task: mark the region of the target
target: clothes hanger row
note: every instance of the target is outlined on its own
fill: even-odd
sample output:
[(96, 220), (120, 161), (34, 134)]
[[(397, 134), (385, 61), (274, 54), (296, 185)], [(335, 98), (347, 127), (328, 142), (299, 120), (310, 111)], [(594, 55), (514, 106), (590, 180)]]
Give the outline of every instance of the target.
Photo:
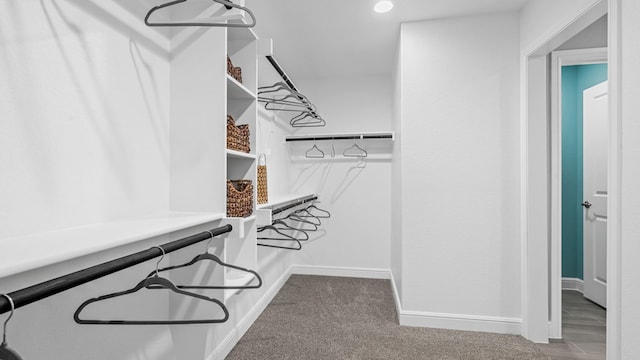
[[(302, 249), (302, 242), (310, 240), (309, 232), (318, 231), (321, 222), (320, 218), (329, 218), (331, 215), (329, 211), (320, 209), (316, 205), (312, 204), (305, 208), (292, 211), (287, 216), (273, 220), (272, 224), (258, 228), (258, 232), (266, 234), (258, 236), (258, 246), (275, 248), (298, 251)], [(278, 245), (274, 242), (287, 242), (292, 246), (282, 245)], [(320, 214), (314, 214), (311, 210), (320, 211)]]
[[(153, 247), (162, 250), (162, 255), (156, 264), (156, 269), (134, 287), (130, 289), (93, 298), (86, 301), (80, 305), (74, 314), (74, 319), (78, 324), (109, 325), (160, 325), (193, 324), (203, 324), (222, 323), (227, 321), (229, 317), (229, 312), (226, 306), (218, 299), (184, 290), (185, 289), (254, 289), (262, 286), (262, 280), (257, 272), (237, 266), (225, 263), (214, 255), (208, 252), (210, 240), (204, 253), (196, 256), (190, 262), (180, 265), (167, 267), (160, 269), (160, 264), (165, 256), (165, 252), (163, 248), (159, 246)], [(176, 320), (141, 320), (119, 319), (104, 320), (90, 319), (84, 319), (80, 316), (83, 310), (91, 304), (118, 297), (124, 296), (138, 292), (143, 289), (160, 290), (167, 290), (180, 295), (207, 303), (215, 304), (225, 315), (220, 318)], [(168, 279), (160, 276), (160, 272), (164, 272), (175, 269), (187, 267), (205, 261), (211, 261), (219, 265), (239, 271), (249, 273), (253, 275), (257, 283), (252, 285), (238, 286), (221, 286), (205, 284), (199, 284), (177, 285)], [(214, 234), (209, 231), (213, 238)], [(0, 360), (4, 360), (1, 356)]]
[[(157, 269), (157, 273), (191, 266), (197, 263), (209, 262), (213, 262), (221, 266), (242, 272), (252, 274), (257, 283), (253, 285), (233, 286), (205, 285), (177, 285), (177, 288), (182, 289), (254, 289), (262, 287), (262, 280), (259, 274), (255, 271), (234, 265), (225, 263), (216, 256), (208, 252), (208, 250), (213, 237), (207, 244), (204, 253), (196, 256), (190, 261), (184, 264)], [(154, 273), (152, 273), (147, 276), (151, 276)]]
[[(179, 289), (175, 284), (168, 279), (159, 276), (158, 266), (165, 256), (165, 250), (161, 247), (154, 247), (162, 250), (162, 256), (156, 264), (156, 270), (153, 276), (147, 277), (140, 282), (134, 287), (130, 289), (93, 298), (88, 300), (81, 304), (74, 314), (74, 320), (79, 324), (106, 325), (167, 325), (190, 324), (201, 324), (222, 323), (227, 321), (229, 317), (229, 312), (225, 305), (217, 299)], [(80, 314), (88, 305), (109, 299), (119, 297), (138, 292), (140, 289), (148, 289), (159, 290), (164, 289), (186, 297), (201, 300), (204, 302), (214, 303), (221, 308), (224, 313), (223, 318), (203, 319), (177, 320), (135, 320), (123, 319), (111, 320), (81, 319)]]
[(192, 26), (197, 27), (225, 27), (248, 28), (253, 28), (256, 24), (256, 19), (252, 11), (245, 7), (235, 4), (230, 0), (211, 0), (214, 2), (223, 5), (227, 10), (238, 9), (248, 14), (251, 19), (251, 22), (247, 24), (243, 23), (231, 23), (225, 20), (224, 22), (212, 22), (211, 19), (201, 18), (194, 19), (190, 21), (164, 22), (152, 22), (149, 20), (152, 14), (162, 9), (168, 8), (188, 1), (190, 0), (174, 0), (154, 7), (149, 10), (144, 19), (145, 25), (153, 27), (188, 27)]
[[(284, 82), (277, 82), (270, 86), (258, 87), (258, 101), (265, 103), (265, 109), (271, 111), (294, 112), (299, 113), (290, 119), (290, 125), (293, 127), (321, 127), (326, 125), (325, 120), (318, 114), (317, 107), (303, 94), (293, 89)], [(268, 96), (265, 94), (273, 94)]]
[[(362, 136), (360, 137), (362, 144), (362, 146), (359, 145), (356, 140), (352, 146), (348, 148), (343, 151), (343, 157), (352, 157), (363, 158), (368, 157), (368, 153), (365, 148), (364, 144), (364, 140)], [(317, 145), (314, 138), (314, 144), (310, 149), (306, 151), (305, 156), (307, 158), (324, 158), (325, 154)], [(335, 147), (332, 142), (332, 150), (331, 157), (335, 157)]]

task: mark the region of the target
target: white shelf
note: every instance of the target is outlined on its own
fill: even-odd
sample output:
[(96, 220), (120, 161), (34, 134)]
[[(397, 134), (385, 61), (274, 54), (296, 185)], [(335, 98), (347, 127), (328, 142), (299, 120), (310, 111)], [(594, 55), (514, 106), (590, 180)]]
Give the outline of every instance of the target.
[(254, 160), (256, 159), (256, 155), (255, 154), (247, 153), (229, 149), (226, 149), (227, 156), (230, 158), (243, 159), (250, 159)]
[(58, 230), (16, 237), (11, 237), (0, 239), (0, 278), (84, 256), (106, 250), (191, 227), (222, 219), (225, 214), (203, 213), (171, 213), (166, 216), (110, 222)]
[(247, 100), (256, 100), (257, 98), (255, 94), (245, 86), (232, 77), (227, 73), (227, 85), (228, 93), (227, 95), (229, 99), (233, 99), (238, 100), (236, 99)]
[(281, 205), (285, 205), (308, 197), (314, 196), (316, 195), (312, 193), (308, 193), (310, 194), (283, 195), (276, 197), (272, 198), (269, 202), (265, 204), (261, 204), (257, 205), (257, 209), (265, 209), (277, 207)]
[[(227, 36), (228, 40), (233, 41), (242, 40), (251, 41), (256, 40), (259, 38), (255, 33), (252, 28), (236, 27), (231, 27), (227, 28), (228, 33)], [(235, 23), (246, 23), (243, 21), (229, 21)]]
[(286, 142), (305, 141), (337, 140), (351, 140), (349, 141), (360, 139), (369, 140), (380, 140), (395, 141), (395, 133), (391, 131), (392, 132), (363, 132), (359, 133), (355, 132), (339, 133), (312, 134), (288, 136), (286, 138)]

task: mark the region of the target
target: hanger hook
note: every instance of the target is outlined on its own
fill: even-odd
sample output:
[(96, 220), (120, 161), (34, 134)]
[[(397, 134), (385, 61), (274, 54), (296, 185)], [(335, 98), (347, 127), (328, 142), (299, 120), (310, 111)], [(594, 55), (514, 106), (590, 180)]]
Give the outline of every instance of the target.
[(165, 257), (166, 253), (164, 249), (160, 246), (155, 246), (151, 248), (157, 248), (161, 250), (162, 251), (162, 255), (160, 259), (157, 261), (156, 266), (155, 272), (155, 276), (159, 277), (159, 265)]
[(204, 232), (208, 232), (211, 236), (211, 237), (208, 242), (206, 246), (205, 252), (208, 252), (209, 250), (210, 245), (212, 241), (213, 241), (215, 236), (211, 230), (207, 230)]
[(15, 305), (13, 300), (9, 295), (5, 294), (1, 294), (1, 296), (4, 296), (8, 301), (10, 303), (11, 309), (10, 315), (8, 317), (5, 321), (3, 327), (3, 339), (2, 344), (3, 346), (7, 344), (6, 338), (7, 336), (7, 327), (8, 323), (14, 314), (15, 310)]

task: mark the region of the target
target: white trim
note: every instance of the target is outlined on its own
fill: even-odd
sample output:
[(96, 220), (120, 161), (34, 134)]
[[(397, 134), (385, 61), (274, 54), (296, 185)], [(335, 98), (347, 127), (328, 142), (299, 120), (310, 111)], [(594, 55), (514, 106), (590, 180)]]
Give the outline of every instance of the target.
[(403, 310), (398, 290), (392, 272), (389, 272), (398, 318), (399, 324), (403, 326), (424, 327), (469, 331), (488, 332), (506, 334), (515, 334), (520, 335), (522, 330), (521, 326), (522, 320), (518, 318), (514, 318), (483, 316), (428, 312)]
[(521, 332), (521, 319), (501, 317), (481, 316), (458, 314), (438, 313), (402, 310), (399, 313), (400, 325), (407, 326), (437, 328), (457, 330), (474, 331), (507, 334), (515, 334), (519, 335)]
[(622, 96), (621, 82), (623, 71), (621, 61), (622, 48), (621, 43), (622, 9), (621, 0), (609, 0), (608, 30), (609, 64), (608, 68), (610, 109), (609, 167), (608, 182), (609, 189), (608, 206), (608, 213), (609, 219), (607, 229), (608, 248), (607, 271), (607, 359), (612, 360), (618, 360), (622, 358), (621, 310), (622, 292), (621, 294), (622, 254), (620, 234), (622, 226), (621, 221), (621, 199), (622, 163), (621, 152), (622, 142), (621, 138), (622, 130), (621, 122)]
[(550, 277), (550, 315), (551, 331), (548, 337), (556, 339), (562, 338), (562, 297), (561, 291), (564, 287), (563, 280), (561, 283), (562, 271), (562, 105), (562, 83), (561, 70), (563, 66), (606, 63), (608, 59), (608, 48), (589, 48), (585, 49), (557, 51), (552, 52), (551, 81), (551, 121), (550, 125), (551, 163), (551, 206)]
[(572, 290), (577, 291), (583, 294), (584, 282), (582, 279), (577, 278), (562, 278), (562, 290)]
[[(543, 241), (545, 237), (541, 235), (539, 227), (549, 218), (548, 208), (539, 203), (549, 196), (550, 189), (546, 189), (547, 195), (539, 194), (532, 198), (530, 192), (534, 190), (539, 191), (543, 190), (541, 175), (547, 176), (546, 172), (541, 172), (534, 168), (545, 164), (529, 163), (530, 159), (542, 144), (528, 142), (531, 136), (540, 136), (541, 126), (548, 126), (545, 121), (538, 123), (529, 120), (530, 112), (536, 110), (538, 106), (529, 106), (529, 102), (545, 102), (549, 93), (541, 93), (537, 87), (540, 79), (546, 79), (546, 68), (542, 69), (541, 62), (548, 53), (595, 21), (607, 12), (607, 0), (592, 0), (566, 19), (555, 26), (524, 50), (521, 55), (521, 183), (522, 212), (521, 217), (521, 271), (522, 336), (534, 341), (543, 342), (549, 337), (548, 313), (549, 307), (548, 289), (549, 281), (547, 276), (543, 276), (548, 270), (548, 241)], [(609, 27), (617, 25), (617, 17), (612, 22), (610, 17)], [(549, 223), (544, 228), (550, 231)], [(540, 224), (532, 223), (532, 219)]]
[(395, 278), (392, 271), (390, 271), (390, 277), (395, 306), (396, 306), (396, 312), (398, 316), (398, 323), (400, 323), (400, 319), (399, 317), (402, 310), (402, 305), (401, 300), (395, 280)]
[(266, 308), (290, 277), (292, 273), (292, 266), (290, 266), (254, 305), (251, 309), (237, 324), (217, 347), (207, 359), (210, 360), (224, 359), (232, 350), (243, 336)]
[(325, 276), (344, 277), (363, 278), (376, 279), (390, 279), (390, 271), (387, 269), (363, 268), (341, 267), (321, 266), (299, 265), (292, 265), (291, 270), (292, 274), (301, 275), (310, 275)]

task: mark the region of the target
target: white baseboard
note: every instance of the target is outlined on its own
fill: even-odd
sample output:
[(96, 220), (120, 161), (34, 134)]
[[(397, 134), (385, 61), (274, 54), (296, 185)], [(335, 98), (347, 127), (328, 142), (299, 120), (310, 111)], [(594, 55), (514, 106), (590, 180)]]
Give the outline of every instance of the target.
[(400, 325), (407, 326), (436, 328), (456, 330), (474, 331), (507, 334), (521, 334), (521, 319), (517, 318), (492, 317), (488, 316), (476, 316), (459, 314), (437, 313), (402, 310), (399, 314)]
[(403, 310), (397, 286), (393, 274), (391, 274), (391, 281), (396, 308), (400, 325), (406, 326), (436, 328), (471, 331), (488, 332), (506, 334), (521, 334), (521, 324), (522, 322), (520, 318), (511, 318), (455, 314), (426, 312)]
[(584, 282), (582, 279), (574, 278), (562, 278), (562, 290), (573, 290), (581, 292), (579, 293), (584, 293)]
[(313, 275), (326, 276), (345, 277), (366, 278), (373, 279), (390, 279), (390, 272), (386, 269), (364, 268), (338, 267), (318, 266), (296, 265), (291, 266), (292, 274), (303, 275)]
[(244, 316), (227, 336), (213, 352), (209, 357), (208, 360), (220, 360), (225, 358), (235, 346), (273, 299), (284, 285), (292, 273), (292, 267), (289, 267), (256, 303), (248, 313)]

